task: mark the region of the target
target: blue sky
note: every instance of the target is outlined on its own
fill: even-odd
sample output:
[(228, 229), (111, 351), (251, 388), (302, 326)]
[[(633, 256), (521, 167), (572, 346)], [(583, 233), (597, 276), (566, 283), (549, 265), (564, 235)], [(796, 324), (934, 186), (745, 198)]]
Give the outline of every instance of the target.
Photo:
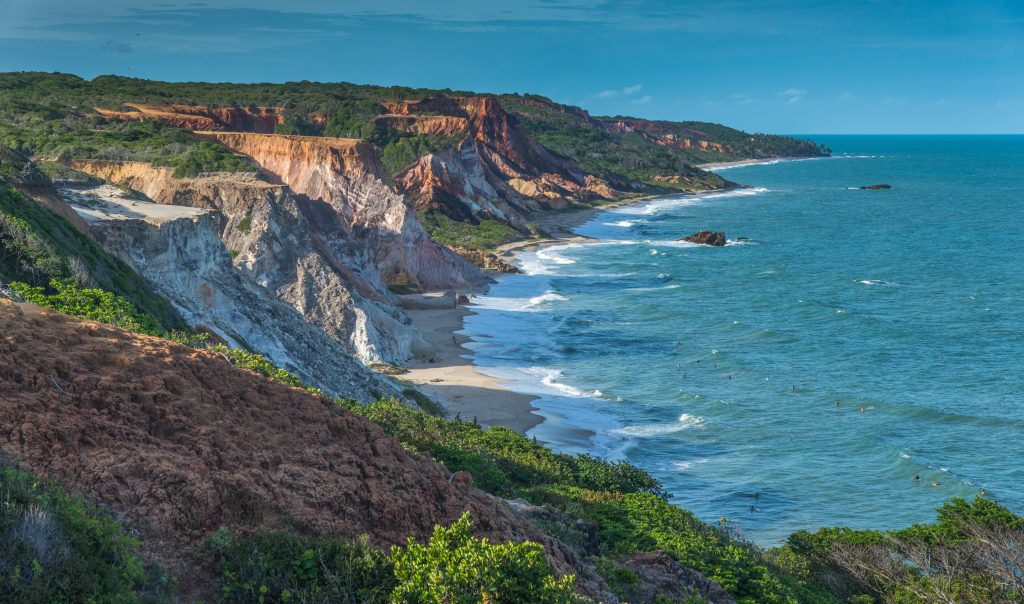
[(1024, 0), (925, 1), (729, 0), (695, 2), (659, 0), (533, 0), (517, 2), (478, 0), (226, 0), (219, 2), (164, 0), (0, 0), (0, 71), (34, 70), (71, 72), (86, 77), (112, 73), (157, 79), (249, 82), (309, 80), (405, 85), (496, 92), (532, 92), (584, 107), (596, 114), (626, 114), (652, 118), (710, 120), (753, 131), (796, 133), (1024, 133)]

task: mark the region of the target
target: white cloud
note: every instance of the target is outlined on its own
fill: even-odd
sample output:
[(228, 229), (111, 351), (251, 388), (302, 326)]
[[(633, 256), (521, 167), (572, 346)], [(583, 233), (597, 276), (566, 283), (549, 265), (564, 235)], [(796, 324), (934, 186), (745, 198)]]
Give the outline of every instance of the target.
[(792, 87), (785, 90), (778, 92), (777, 96), (784, 98), (788, 104), (798, 104), (807, 93), (808, 90)]
[(651, 102), (653, 98), (653, 97), (649, 95), (645, 95), (645, 96), (639, 98), (633, 101), (634, 104), (647, 104)]
[(643, 90), (643, 85), (639, 84), (628, 86), (621, 89), (606, 89), (594, 95), (598, 98), (611, 98), (623, 96), (631, 96), (635, 95)]

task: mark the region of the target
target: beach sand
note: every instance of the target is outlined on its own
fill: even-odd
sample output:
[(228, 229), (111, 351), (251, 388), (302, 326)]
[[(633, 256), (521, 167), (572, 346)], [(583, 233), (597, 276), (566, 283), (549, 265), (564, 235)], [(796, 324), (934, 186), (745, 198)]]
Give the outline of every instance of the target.
[(432, 364), (427, 360), (414, 360), (407, 364), (409, 372), (399, 377), (415, 383), (419, 390), (443, 406), (449, 417), (475, 421), (485, 426), (504, 426), (523, 434), (544, 419), (535, 413), (532, 404), (536, 397), (515, 392), (503, 386), (499, 379), (480, 373), (470, 360), (462, 357), (472, 352), (462, 346), (469, 338), (456, 332), (462, 329), (464, 317), (472, 311), (461, 305), (453, 309), (405, 310), (416, 327), (436, 351)]

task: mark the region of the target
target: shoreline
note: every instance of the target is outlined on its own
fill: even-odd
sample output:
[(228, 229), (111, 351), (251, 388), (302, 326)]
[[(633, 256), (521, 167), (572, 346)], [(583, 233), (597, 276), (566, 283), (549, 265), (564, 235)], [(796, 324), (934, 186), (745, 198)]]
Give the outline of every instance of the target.
[[(790, 161), (798, 161), (819, 158), (818, 157), (786, 157), (759, 159), (749, 159), (726, 162), (715, 162), (696, 165), (696, 167), (706, 171), (714, 171), (718, 169), (725, 169), (753, 165), (771, 164)], [(828, 156), (818, 156), (822, 158)]]
[[(456, 305), (455, 308), (433, 309), (404, 309), (416, 328), (436, 351), (432, 359), (412, 359), (406, 365), (408, 372), (395, 377), (410, 383), (444, 408), (447, 417), (474, 420), (482, 426), (504, 426), (524, 435), (530, 430), (544, 423), (552, 424), (546, 428), (558, 434), (552, 440), (581, 444), (595, 434), (591, 430), (549, 422), (532, 403), (541, 397), (514, 391), (505, 384), (509, 381), (483, 374), (469, 357), (474, 351), (464, 346), (473, 340), (462, 333), (466, 315), (475, 314), (472, 305)], [(576, 234), (573, 230), (602, 212), (672, 194), (631, 197), (598, 206), (552, 212), (537, 219), (537, 224), (548, 234), (547, 238), (516, 241), (488, 250), (505, 261), (514, 262), (518, 255), (556, 245), (592, 241), (596, 239)], [(490, 288), (486, 287), (460, 292), (466, 294), (486, 294)], [(700, 195), (717, 192), (710, 190), (679, 194)]]

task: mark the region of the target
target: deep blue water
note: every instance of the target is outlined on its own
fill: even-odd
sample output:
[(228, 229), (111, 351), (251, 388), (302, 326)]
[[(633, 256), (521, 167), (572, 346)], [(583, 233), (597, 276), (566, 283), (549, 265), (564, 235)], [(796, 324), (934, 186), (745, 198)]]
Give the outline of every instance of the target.
[[(564, 450), (590, 452), (635, 463), (660, 478), (676, 502), (711, 522), (724, 516), (738, 523), (746, 537), (761, 544), (775, 544), (796, 529), (833, 525), (890, 529), (932, 519), (936, 507), (951, 497), (974, 497), (982, 488), (1020, 514), (1024, 506), (1024, 136), (822, 136), (813, 138), (834, 148), (837, 157), (732, 168), (720, 174), (755, 188), (701, 197), (667, 197), (603, 213), (577, 231), (601, 239), (594, 243), (559, 246), (521, 257), (526, 274), (505, 278), (478, 304), (465, 329), (474, 338), (474, 360), (484, 372), (512, 379), (513, 388), (543, 396), (536, 404), (548, 420), (532, 433)], [(732, 244), (716, 249), (679, 243), (675, 239), (702, 228), (725, 231)], [(592, 429), (594, 437), (575, 441), (564, 436), (565, 425)], [(892, 183), (892, 191), (864, 191), (849, 188), (874, 183)]]

